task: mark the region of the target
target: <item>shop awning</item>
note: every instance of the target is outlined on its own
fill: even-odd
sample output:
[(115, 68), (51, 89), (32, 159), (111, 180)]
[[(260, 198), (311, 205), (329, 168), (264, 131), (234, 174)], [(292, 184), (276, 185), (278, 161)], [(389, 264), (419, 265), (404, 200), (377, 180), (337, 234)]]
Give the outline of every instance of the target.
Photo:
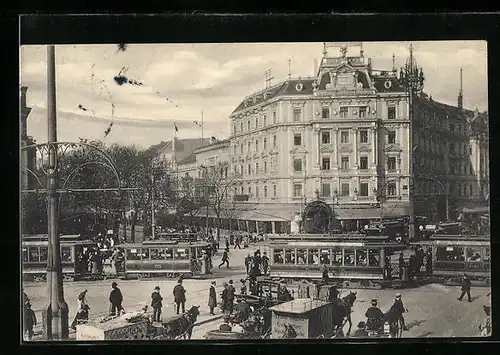
[(366, 219), (380, 219), (382, 215), (382, 209), (373, 207), (375, 208), (338, 208), (334, 209), (334, 213), (336, 218), (340, 220)]

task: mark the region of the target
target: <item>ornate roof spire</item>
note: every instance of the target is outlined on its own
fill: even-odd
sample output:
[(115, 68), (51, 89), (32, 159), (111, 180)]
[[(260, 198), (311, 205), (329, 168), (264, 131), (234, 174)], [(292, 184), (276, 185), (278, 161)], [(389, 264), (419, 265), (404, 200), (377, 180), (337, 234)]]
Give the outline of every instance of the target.
[(395, 55), (393, 51), (392, 60), (392, 71), (395, 72), (396, 72), (395, 61)]

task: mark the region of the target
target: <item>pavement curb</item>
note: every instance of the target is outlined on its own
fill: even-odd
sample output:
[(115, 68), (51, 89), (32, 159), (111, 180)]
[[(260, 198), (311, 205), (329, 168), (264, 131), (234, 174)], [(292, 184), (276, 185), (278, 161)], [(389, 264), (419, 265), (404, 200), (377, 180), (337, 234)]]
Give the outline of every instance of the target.
[(218, 315), (211, 318), (206, 319), (202, 321), (197, 322), (192, 326), (198, 326), (214, 321), (221, 319), (224, 315), (222, 314), (220, 315)]

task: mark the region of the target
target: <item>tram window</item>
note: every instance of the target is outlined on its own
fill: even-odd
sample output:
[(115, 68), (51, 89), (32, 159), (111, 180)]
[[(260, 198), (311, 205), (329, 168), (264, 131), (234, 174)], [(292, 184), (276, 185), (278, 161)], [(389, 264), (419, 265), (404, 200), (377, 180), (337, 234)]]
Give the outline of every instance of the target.
[(305, 249), (297, 249), (297, 264), (301, 265), (305, 265), (306, 263), (306, 254), (307, 250)]
[(490, 262), (490, 248), (486, 247), (485, 247), (483, 251), (483, 262)]
[(285, 264), (295, 264), (295, 249), (285, 249)]
[(274, 249), (273, 254), (273, 263), (276, 264), (283, 264), (284, 260), (283, 256), (284, 252), (283, 249)]
[(155, 260), (164, 260), (163, 253), (163, 249), (150, 249), (150, 258), (152, 261)]
[(354, 266), (355, 264), (354, 250), (352, 249), (345, 249), (344, 252), (344, 265), (349, 266)]
[(175, 252), (175, 259), (178, 260), (184, 260), (189, 259), (189, 256), (188, 249), (177, 249)]
[(454, 247), (448, 246), (450, 247), (437, 247), (436, 256), (437, 261), (464, 261), (464, 248), (460, 247)]
[(337, 266), (341, 266), (342, 264), (342, 250), (340, 249), (333, 249), (332, 252), (332, 265)]
[(475, 247), (467, 247), (466, 250), (466, 261), (471, 262), (480, 262), (481, 260), (481, 247), (477, 246), (473, 246)]
[[(139, 249), (126, 249), (126, 259), (129, 260), (140, 260), (141, 258), (141, 254)], [(145, 250), (147, 250), (146, 248)]]
[(29, 261), (32, 262), (39, 262), (39, 248), (37, 247), (29, 247), (28, 251), (29, 257)]
[(330, 265), (330, 250), (328, 249), (322, 249), (321, 252), (321, 264), (325, 264)]
[(308, 264), (311, 265), (318, 265), (319, 263), (319, 250), (317, 249), (308, 249)]
[(368, 265), (371, 266), (379, 266), (380, 264), (380, 251), (377, 249), (369, 249), (368, 252)]
[(149, 260), (150, 252), (149, 254), (149, 249), (147, 248), (143, 249), (142, 248), (140, 255), (141, 253), (142, 259), (143, 260)]
[(22, 248), (22, 261), (24, 262), (28, 262), (28, 249), (26, 248)]
[(62, 247), (61, 250), (61, 261), (66, 262), (71, 261), (71, 248), (69, 247)]
[(367, 250), (363, 249), (357, 249), (356, 252), (356, 265), (361, 266), (367, 266)]
[(166, 248), (165, 251), (165, 255), (167, 260), (173, 260), (173, 249), (171, 248)]

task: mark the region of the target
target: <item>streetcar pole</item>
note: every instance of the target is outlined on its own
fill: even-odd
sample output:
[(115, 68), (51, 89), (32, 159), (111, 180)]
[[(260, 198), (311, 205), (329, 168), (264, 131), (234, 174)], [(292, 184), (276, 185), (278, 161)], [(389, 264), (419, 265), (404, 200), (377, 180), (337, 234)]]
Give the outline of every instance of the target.
[(62, 275), (60, 255), (60, 244), (58, 223), (59, 217), (57, 183), (58, 185), (57, 172), (57, 146), (53, 143), (57, 143), (56, 98), (55, 47), (50, 44), (47, 48), (47, 89), (48, 123), (49, 165), (48, 169), (47, 190), (48, 237), (47, 284), (49, 296), (49, 302), (44, 311), (44, 323), (47, 340), (63, 340), (68, 339), (69, 335), (68, 320), (68, 307), (64, 299)]

